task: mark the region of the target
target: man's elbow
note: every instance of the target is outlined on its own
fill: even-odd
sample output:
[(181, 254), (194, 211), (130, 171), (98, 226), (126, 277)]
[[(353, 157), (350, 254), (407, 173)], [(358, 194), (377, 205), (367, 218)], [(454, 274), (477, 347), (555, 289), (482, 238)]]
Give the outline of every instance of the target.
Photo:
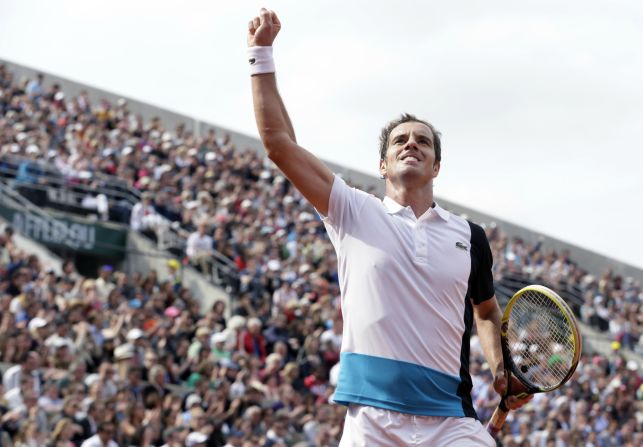
[(501, 317), (502, 314), (498, 305), (497, 301), (494, 297), (479, 304), (474, 306), (474, 315), (476, 319), (483, 320), (495, 320)]
[(268, 157), (274, 161), (274, 158), (278, 158), (293, 142), (287, 132), (268, 129), (264, 129), (261, 133), (261, 139)]

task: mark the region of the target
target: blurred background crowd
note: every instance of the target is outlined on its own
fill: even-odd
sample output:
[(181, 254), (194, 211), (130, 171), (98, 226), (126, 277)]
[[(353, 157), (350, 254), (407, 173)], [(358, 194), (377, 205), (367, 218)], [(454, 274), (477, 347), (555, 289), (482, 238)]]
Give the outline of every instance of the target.
[[(31, 168), (22, 170), (23, 181), (38, 182), (38, 165), (52, 166), (70, 183), (96, 184), (104, 176), (113, 176), (140, 193), (140, 199), (131, 209), (96, 197), (86, 202), (104, 219), (123, 223), (155, 240), (171, 229), (186, 239), (183, 250), (167, 262), (165, 271), (128, 272), (106, 263), (93, 274), (81, 275), (72, 261), (65, 262), (61, 271), (45, 268), (37, 256), (20, 249), (14, 242), (13, 228), (6, 226), (0, 238), (0, 359), (4, 368), (0, 399), (0, 446), (93, 446), (112, 441), (121, 446), (336, 446), (340, 438), (345, 408), (332, 404), (342, 337), (336, 257), (318, 215), (260, 153), (236, 148), (230, 137), (211, 130), (197, 138), (182, 126), (167, 130), (158, 117), (147, 121), (129, 111), (127, 101), (92, 103), (86, 93), (70, 98), (56, 85), (46, 85), (44, 78), (16, 79), (5, 67), (0, 67), (0, 163), (15, 163), (15, 159), (31, 161)], [(643, 354), (643, 292), (640, 282), (605, 271), (597, 275), (586, 271), (565, 253), (507, 236), (491, 222), (485, 226), (494, 256), (494, 273), (497, 284), (515, 276), (570, 292), (577, 300), (570, 303), (583, 323), (611, 339), (611, 353), (586, 352), (572, 381), (560, 391), (536, 397), (524, 410), (511, 414), (499, 440), (504, 446), (643, 446), (643, 377), (640, 363), (622, 355), (623, 348)], [(498, 402), (476, 335), (472, 337), (473, 400), (481, 420), (487, 421)], [(203, 311), (202, 300), (182, 284), (181, 270), (191, 266), (227, 290), (231, 301), (218, 301)], [(219, 274), (215, 254), (234, 264), (234, 274)]]

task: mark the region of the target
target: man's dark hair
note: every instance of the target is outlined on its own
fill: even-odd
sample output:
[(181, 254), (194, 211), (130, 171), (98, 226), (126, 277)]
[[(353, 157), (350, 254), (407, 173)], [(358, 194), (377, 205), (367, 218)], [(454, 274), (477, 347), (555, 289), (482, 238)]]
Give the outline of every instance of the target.
[(116, 427), (116, 423), (110, 420), (106, 420), (98, 424), (97, 428), (97, 432), (105, 432), (109, 431), (109, 427), (115, 429)]
[(411, 114), (405, 113), (401, 115), (401, 117), (388, 123), (381, 131), (380, 140), (380, 161), (385, 159), (388, 146), (388, 140), (391, 133), (395, 128), (401, 124), (408, 122), (416, 122), (424, 124), (430, 129), (433, 135), (433, 139), (435, 154), (435, 162), (441, 162), (441, 133), (435, 129), (433, 125), (426, 121), (422, 120)]

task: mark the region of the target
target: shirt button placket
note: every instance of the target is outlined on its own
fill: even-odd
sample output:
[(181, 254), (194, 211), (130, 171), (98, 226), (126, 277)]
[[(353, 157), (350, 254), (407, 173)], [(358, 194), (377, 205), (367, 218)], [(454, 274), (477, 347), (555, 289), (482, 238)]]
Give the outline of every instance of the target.
[(424, 223), (419, 221), (416, 225), (414, 230), (415, 244), (415, 254), (417, 259), (423, 260), (427, 260), (427, 255), (428, 245), (427, 241), (426, 228), (424, 227)]

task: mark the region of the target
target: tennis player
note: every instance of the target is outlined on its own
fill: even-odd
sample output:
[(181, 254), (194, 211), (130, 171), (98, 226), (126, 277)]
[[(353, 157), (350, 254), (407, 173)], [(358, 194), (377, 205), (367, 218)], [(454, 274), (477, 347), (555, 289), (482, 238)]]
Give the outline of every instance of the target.
[[(338, 255), (341, 298), (344, 322), (339, 379), (333, 401), (349, 406), (340, 446), (494, 446), (495, 442), (479, 421), (471, 401), (471, 378), (468, 371), (470, 336), (474, 319), (486, 358), (495, 376), (494, 387), (501, 394), (506, 388), (499, 334), (501, 313), (494, 294), (491, 250), (482, 228), (441, 208), (433, 199), (433, 180), (439, 175), (441, 154), (440, 135), (432, 125), (411, 115), (405, 115), (387, 125), (382, 131), (380, 146), (380, 172), (386, 183), (386, 197), (382, 200), (349, 186), (316, 157), (298, 145), (292, 125), (277, 88), (271, 45), (282, 27), (275, 12), (262, 9), (259, 15), (248, 23), (248, 58), (251, 68), (254, 108), (259, 133), (269, 157), (319, 212)], [(510, 396), (506, 404), (515, 410), (529, 400)]]

